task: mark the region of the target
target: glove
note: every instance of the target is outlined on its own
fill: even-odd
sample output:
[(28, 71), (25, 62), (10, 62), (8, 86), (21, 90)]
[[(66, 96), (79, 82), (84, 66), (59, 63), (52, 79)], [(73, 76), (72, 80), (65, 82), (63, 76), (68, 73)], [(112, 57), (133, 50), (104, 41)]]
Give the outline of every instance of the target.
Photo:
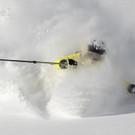
[(65, 59), (64, 59), (60, 61), (59, 65), (61, 69), (67, 69), (68, 67), (68, 61)]
[(77, 62), (75, 60), (71, 59), (65, 60), (67, 59), (62, 59), (64, 60), (61, 60), (59, 65), (61, 68), (62, 69), (73, 68), (77, 68)]
[(129, 84), (128, 88), (128, 92), (132, 94), (135, 94), (135, 84)]
[(78, 63), (76, 63), (78, 62), (72, 59), (68, 59), (68, 62), (69, 66), (68, 64), (69, 68), (77, 68)]

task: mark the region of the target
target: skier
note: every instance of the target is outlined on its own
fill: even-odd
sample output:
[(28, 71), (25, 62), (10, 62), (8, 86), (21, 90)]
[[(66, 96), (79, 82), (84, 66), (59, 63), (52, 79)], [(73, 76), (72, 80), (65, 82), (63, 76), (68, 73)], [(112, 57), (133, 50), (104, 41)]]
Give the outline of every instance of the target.
[(77, 68), (79, 64), (80, 65), (87, 65), (85, 64), (89, 65), (97, 63), (97, 62), (102, 60), (103, 56), (105, 53), (105, 46), (103, 41), (99, 40), (93, 40), (87, 47), (85, 51), (80, 51), (75, 53), (75, 54), (67, 56), (63, 58), (58, 59), (56, 62), (56, 63), (60, 63), (61, 64), (56, 64), (56, 68), (58, 69), (62, 69)]
[[(67, 56), (63, 58), (61, 58), (56, 61), (56, 63), (61, 63), (55, 65), (57, 69), (71, 69), (71, 68), (75, 69), (80, 65), (91, 65), (95, 64), (99, 62), (103, 59), (106, 52), (105, 47), (105, 45), (103, 41), (99, 40), (92, 40), (88, 46), (87, 47), (85, 51), (80, 51), (75, 53), (75, 54)], [(130, 82), (125, 81), (126, 88), (129, 93), (135, 94), (135, 84), (131, 84)]]

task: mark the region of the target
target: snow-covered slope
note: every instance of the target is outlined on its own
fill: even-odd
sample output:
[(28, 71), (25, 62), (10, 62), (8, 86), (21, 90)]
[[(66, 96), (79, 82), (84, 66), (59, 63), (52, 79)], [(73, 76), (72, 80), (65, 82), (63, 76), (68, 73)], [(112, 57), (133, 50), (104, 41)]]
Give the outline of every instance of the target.
[[(101, 39), (106, 43), (107, 49), (107, 55), (103, 62), (97, 66), (90, 67), (80, 67), (76, 70), (66, 71), (59, 71), (52, 65), (38, 65), (19, 63), (0, 63), (0, 134), (4, 135), (11, 134), (35, 134), (76, 134), (107, 134), (110, 130), (110, 134), (133, 134), (134, 127), (135, 95), (128, 94), (123, 83), (125, 80), (135, 83), (135, 73), (134, 71), (135, 63), (134, 59), (135, 55), (135, 41), (134, 37), (135, 31), (134, 27), (135, 19), (134, 10), (135, 4), (134, 0), (123, 1), (121, 0), (114, 1), (108, 0), (63, 0), (11, 0), (0, 0), (0, 58), (21, 59), (30, 60), (51, 61), (53, 62), (59, 58), (67, 55), (72, 54), (81, 49), (93, 39)], [(64, 118), (61, 120), (55, 120), (57, 119)]]
[(0, 131), (1, 135), (17, 134), (22, 135), (39, 135), (37, 134), (44, 135), (44, 134), (51, 135), (57, 134), (60, 135), (69, 135), (71, 134), (76, 135), (80, 135), (84, 134), (87, 135), (91, 134), (96, 135), (102, 135), (106, 134), (113, 135), (128, 135), (126, 134), (134, 135), (134, 127), (135, 121), (134, 123), (135, 114), (129, 114), (123, 115), (106, 116), (98, 117), (93, 117), (85, 119), (74, 119), (62, 120), (54, 120), (34, 119), (28, 119), (21, 117), (22, 118), (12, 117), (1, 118), (0, 125)]

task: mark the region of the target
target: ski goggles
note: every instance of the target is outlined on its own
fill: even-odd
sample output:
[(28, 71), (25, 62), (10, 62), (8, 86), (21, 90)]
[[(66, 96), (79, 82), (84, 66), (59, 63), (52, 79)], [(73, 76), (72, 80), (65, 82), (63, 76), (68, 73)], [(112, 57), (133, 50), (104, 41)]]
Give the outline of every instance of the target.
[(89, 59), (96, 60), (100, 60), (101, 59), (101, 55), (94, 52), (88, 51), (86, 57)]

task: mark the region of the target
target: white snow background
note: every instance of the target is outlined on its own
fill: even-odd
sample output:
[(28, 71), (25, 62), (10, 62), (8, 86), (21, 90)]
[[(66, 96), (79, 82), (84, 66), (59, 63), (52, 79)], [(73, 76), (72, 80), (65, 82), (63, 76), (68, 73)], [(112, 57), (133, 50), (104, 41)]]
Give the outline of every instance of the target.
[(47, 65), (20, 63), (0, 62), (0, 135), (7, 135), (11, 134), (18, 135), (35, 135), (39, 134), (54, 135), (54, 134), (61, 135), (87, 135), (91, 134), (96, 135), (107, 134), (130, 135), (134, 134), (135, 122), (135, 95), (130, 94), (125, 90), (124, 81), (129, 81), (135, 84), (135, 63), (134, 59), (135, 55), (135, 38), (134, 40), (135, 30), (134, 26), (135, 22), (135, 17), (134, 13), (135, 9), (135, 0), (130, 0), (126, 1), (120, 0), (39, 0), (0, 0), (0, 58), (47, 61), (53, 62), (59, 58), (72, 54), (79, 50), (93, 39), (100, 39), (104, 41), (106, 45), (107, 53), (104, 61), (97, 66), (87, 67), (80, 67), (76, 70), (58, 70), (52, 65)]

